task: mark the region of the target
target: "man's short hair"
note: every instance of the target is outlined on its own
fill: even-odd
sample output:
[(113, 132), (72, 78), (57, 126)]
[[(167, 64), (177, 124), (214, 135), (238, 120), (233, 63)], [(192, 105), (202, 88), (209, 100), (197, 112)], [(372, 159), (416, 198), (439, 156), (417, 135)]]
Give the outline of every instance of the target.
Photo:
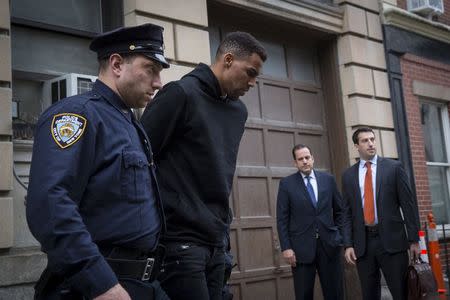
[(225, 37), (221, 42), (217, 50), (216, 55), (216, 60), (222, 55), (229, 52), (236, 56), (238, 58), (245, 58), (251, 56), (254, 52), (260, 57), (263, 62), (265, 62), (267, 58), (267, 54), (266, 51), (259, 41), (250, 34), (249, 33), (236, 31), (228, 34)]
[(359, 137), (358, 137), (360, 133), (365, 132), (372, 132), (375, 136), (375, 134), (372, 128), (368, 127), (362, 127), (360, 128), (359, 128), (354, 132), (352, 136), (352, 140), (354, 144), (358, 144), (359, 142)]
[[(106, 70), (109, 64), (109, 58), (110, 56), (107, 57), (98, 59), (99, 68), (99, 72)], [(125, 62), (130, 63), (137, 57), (142, 54), (137, 53), (133, 54), (128, 54), (120, 54), (124, 60)]]
[(293, 159), (296, 160), (296, 156), (295, 153), (296, 151), (304, 148), (308, 149), (312, 157), (312, 152), (310, 148), (306, 145), (302, 144), (298, 144), (294, 146), (292, 150)]

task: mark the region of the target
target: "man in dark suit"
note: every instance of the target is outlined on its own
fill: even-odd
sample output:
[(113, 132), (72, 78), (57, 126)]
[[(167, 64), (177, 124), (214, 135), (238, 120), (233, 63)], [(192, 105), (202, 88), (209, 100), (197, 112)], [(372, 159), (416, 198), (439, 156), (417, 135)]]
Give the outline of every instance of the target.
[(417, 203), (413, 197), (407, 175), (399, 162), (377, 156), (375, 136), (372, 128), (360, 128), (355, 131), (352, 137), (355, 147), (359, 153), (360, 161), (345, 171), (342, 178), (343, 186), (344, 217), (343, 232), (346, 261), (351, 264), (356, 264), (361, 284), (364, 300), (377, 300), (381, 299), (380, 270), (382, 271), (394, 300), (406, 299), (406, 272), (408, 264), (408, 248), (410, 249), (412, 257), (415, 258), (419, 256), (418, 234), (419, 226), (419, 220)]
[(299, 144), (294, 147), (292, 151), (295, 166), (298, 168), (298, 172), (282, 179), (279, 186), (277, 202), (277, 224), (283, 257), (292, 267), (296, 300), (313, 299), (313, 295), (316, 270), (318, 271), (323, 293), (325, 300), (338, 300), (343, 298), (342, 285), (341, 249), (342, 243), (342, 237), (340, 233), (342, 222), (342, 202), (334, 177), (330, 174), (318, 171), (313, 169), (314, 160), (309, 147)]

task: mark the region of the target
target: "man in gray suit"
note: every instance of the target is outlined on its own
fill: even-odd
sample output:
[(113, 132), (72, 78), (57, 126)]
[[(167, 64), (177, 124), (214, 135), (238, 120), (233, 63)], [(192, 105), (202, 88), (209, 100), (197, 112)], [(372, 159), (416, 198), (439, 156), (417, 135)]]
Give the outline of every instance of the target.
[(380, 270), (382, 271), (394, 300), (401, 300), (406, 299), (406, 272), (408, 264), (408, 254), (406, 250), (410, 249), (413, 258), (418, 257), (420, 252), (418, 242), (419, 218), (417, 204), (412, 194), (408, 177), (400, 162), (377, 156), (374, 131), (369, 127), (356, 129), (352, 137), (355, 147), (359, 153), (360, 161), (355, 164), (344, 172), (342, 180), (343, 188), (344, 216), (343, 233), (346, 261), (351, 264), (356, 264), (361, 284), (364, 300), (377, 300), (381, 299)]

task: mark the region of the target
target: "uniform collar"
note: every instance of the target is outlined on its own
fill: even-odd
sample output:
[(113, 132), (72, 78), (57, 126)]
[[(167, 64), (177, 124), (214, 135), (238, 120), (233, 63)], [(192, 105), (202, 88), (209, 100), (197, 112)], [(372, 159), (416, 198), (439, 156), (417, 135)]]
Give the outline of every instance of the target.
[(132, 112), (130, 108), (125, 104), (117, 93), (116, 93), (109, 87), (101, 81), (102, 80), (97, 79), (93, 86), (93, 91), (100, 94), (103, 97), (111, 104), (121, 112), (127, 119), (131, 121), (131, 116)]

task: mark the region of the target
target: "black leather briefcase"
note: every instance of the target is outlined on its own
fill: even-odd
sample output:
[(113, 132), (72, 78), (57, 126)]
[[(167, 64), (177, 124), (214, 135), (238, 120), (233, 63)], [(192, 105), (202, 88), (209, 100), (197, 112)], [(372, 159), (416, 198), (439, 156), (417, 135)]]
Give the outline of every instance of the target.
[(438, 299), (438, 292), (437, 283), (431, 268), (429, 264), (420, 260), (412, 262), (408, 267), (407, 274), (408, 300)]

